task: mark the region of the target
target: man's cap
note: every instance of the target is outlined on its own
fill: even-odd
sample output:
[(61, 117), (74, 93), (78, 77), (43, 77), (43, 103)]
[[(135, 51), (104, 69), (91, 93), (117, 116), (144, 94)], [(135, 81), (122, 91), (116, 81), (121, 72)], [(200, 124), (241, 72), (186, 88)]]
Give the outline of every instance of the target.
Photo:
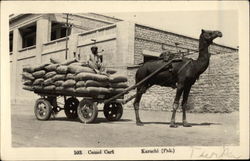
[(92, 45), (91, 50), (98, 49), (98, 47), (97, 46), (93, 46)]

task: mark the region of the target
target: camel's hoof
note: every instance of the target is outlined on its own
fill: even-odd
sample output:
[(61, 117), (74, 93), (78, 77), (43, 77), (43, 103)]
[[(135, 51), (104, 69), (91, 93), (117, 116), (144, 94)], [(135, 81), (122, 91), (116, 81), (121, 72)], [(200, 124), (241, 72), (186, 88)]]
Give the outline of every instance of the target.
[(136, 122), (136, 125), (138, 126), (142, 126), (145, 125), (141, 122)]
[(177, 128), (179, 126), (175, 124), (170, 124), (170, 127), (173, 128)]
[(183, 123), (183, 127), (192, 127), (192, 125), (188, 123)]

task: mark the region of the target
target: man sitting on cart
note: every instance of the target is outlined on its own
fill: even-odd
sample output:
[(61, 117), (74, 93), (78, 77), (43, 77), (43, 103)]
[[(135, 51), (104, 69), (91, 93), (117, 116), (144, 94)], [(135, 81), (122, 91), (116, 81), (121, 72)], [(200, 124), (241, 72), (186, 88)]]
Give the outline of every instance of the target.
[(93, 52), (89, 54), (87, 60), (89, 67), (93, 69), (96, 73), (101, 74), (106, 74), (105, 69), (102, 63), (102, 55), (99, 55), (98, 52), (98, 48), (97, 46), (93, 46), (92, 48), (91, 46), (91, 52)]

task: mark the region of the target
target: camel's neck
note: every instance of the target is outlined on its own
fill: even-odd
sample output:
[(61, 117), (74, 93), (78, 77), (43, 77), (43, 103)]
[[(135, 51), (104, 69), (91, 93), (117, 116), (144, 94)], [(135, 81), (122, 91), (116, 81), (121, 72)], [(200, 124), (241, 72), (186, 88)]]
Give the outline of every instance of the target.
[(208, 67), (210, 58), (210, 53), (208, 52), (208, 48), (210, 44), (209, 44), (205, 41), (201, 39), (200, 38), (199, 45), (199, 55), (197, 61), (197, 68), (198, 74), (202, 74)]

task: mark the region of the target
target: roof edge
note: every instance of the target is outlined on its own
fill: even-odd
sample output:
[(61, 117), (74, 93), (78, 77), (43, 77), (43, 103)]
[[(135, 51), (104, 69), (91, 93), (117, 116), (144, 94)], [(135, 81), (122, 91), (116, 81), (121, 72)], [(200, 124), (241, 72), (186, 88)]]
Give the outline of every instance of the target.
[(109, 16), (102, 14), (97, 13), (89, 12), (91, 14), (98, 15), (112, 19), (119, 21), (123, 21), (123, 20), (118, 18)]

